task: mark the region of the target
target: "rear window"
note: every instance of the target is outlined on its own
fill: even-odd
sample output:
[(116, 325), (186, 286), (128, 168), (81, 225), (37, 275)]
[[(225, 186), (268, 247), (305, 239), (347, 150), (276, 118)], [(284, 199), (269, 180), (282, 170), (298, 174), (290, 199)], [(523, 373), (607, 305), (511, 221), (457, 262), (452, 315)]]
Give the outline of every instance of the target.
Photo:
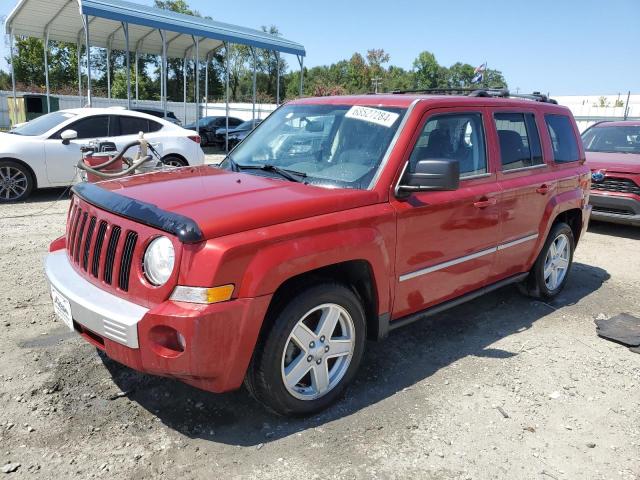
[(560, 163), (571, 162), (579, 160), (579, 152), (576, 138), (572, 123), (568, 117), (564, 115), (550, 115), (545, 115), (545, 119), (551, 140), (553, 152), (554, 161)]
[(543, 164), (542, 152), (534, 115), (530, 113), (496, 113), (494, 117), (499, 140), (502, 168), (503, 171), (530, 167)]
[(149, 132), (149, 121), (144, 118), (125, 116), (119, 116), (120, 124), (120, 135), (136, 135), (140, 132), (147, 133)]

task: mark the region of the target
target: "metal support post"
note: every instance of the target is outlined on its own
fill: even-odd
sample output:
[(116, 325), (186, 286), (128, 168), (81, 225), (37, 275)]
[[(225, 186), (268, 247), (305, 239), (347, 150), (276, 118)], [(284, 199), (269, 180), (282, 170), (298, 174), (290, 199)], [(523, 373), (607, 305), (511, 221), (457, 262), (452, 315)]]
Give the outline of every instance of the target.
[(136, 48), (135, 55), (134, 67), (135, 69), (135, 98), (136, 104), (138, 104), (139, 98), (139, 52)]
[(280, 61), (279, 52), (275, 50), (276, 66), (276, 105), (279, 106), (280, 104)]
[(298, 61), (300, 66), (300, 85), (299, 92), (301, 98), (303, 96), (304, 78), (303, 56), (300, 55), (296, 57), (298, 57)]
[(166, 36), (165, 31), (159, 30), (160, 35), (162, 40), (162, 47), (161, 70), (161, 98), (164, 114), (164, 118), (168, 117), (167, 116), (167, 99), (166, 76), (166, 72), (167, 68), (166, 59), (167, 51)]
[(229, 50), (229, 44), (225, 42), (225, 70), (226, 68), (225, 87), (226, 113), (225, 143), (225, 152), (229, 152), (229, 137), (228, 133), (229, 127), (229, 82), (229, 57), (230, 59)]
[(199, 94), (200, 96), (200, 75), (199, 52), (199, 38), (193, 38), (194, 42), (195, 52), (195, 104), (196, 113), (195, 116), (196, 126), (198, 125), (200, 117), (200, 113), (199, 109), (200, 101)]
[(78, 77), (78, 92), (80, 107), (82, 107), (83, 98), (82, 91), (82, 78), (81, 59), (82, 57), (81, 52), (82, 46), (80, 41), (80, 37), (78, 37), (77, 48), (77, 55)]
[(255, 121), (257, 89), (257, 55), (254, 47), (249, 47), (251, 48), (251, 52), (253, 59), (253, 65), (252, 88), (252, 126), (255, 126)]
[(89, 20), (88, 15), (85, 14), (83, 17), (85, 35), (87, 66), (87, 104), (90, 109), (92, 105), (91, 80), (91, 70), (90, 47), (90, 41)]
[(46, 91), (47, 109), (47, 113), (50, 113), (51, 109), (50, 94), (49, 73), (48, 60), (49, 36), (49, 32), (48, 27), (45, 32), (44, 45), (44, 57), (45, 79)]
[(125, 64), (126, 64), (127, 93), (127, 107), (130, 111), (131, 107), (131, 82), (130, 59), (129, 34), (129, 26), (127, 22), (122, 22), (122, 26), (124, 34), (125, 40), (126, 60)]
[[(184, 124), (188, 123), (187, 122), (187, 75), (186, 71), (187, 67), (187, 62), (186, 51), (183, 59), (183, 112)], [(197, 124), (196, 127), (197, 129)]]
[(208, 115), (208, 75), (209, 59), (210, 53), (207, 53), (207, 55), (205, 59), (205, 115), (203, 116), (207, 117)]
[(10, 55), (11, 67), (12, 87), (14, 102), (14, 109), (16, 104), (16, 88), (15, 67), (14, 68), (15, 55), (14, 49), (15, 37), (12, 29), (11, 28), (10, 39)]
[(112, 42), (108, 41), (106, 50), (106, 54), (107, 86), (107, 96), (110, 101), (111, 99), (111, 74), (110, 70), (111, 62), (111, 43)]

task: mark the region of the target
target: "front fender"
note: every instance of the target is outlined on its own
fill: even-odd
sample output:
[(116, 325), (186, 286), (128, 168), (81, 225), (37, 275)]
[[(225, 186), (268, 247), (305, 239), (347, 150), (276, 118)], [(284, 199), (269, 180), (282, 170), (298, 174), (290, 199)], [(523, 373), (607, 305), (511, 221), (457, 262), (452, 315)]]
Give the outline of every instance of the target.
[(339, 263), (355, 260), (362, 260), (368, 263), (373, 274), (380, 312), (388, 311), (392, 296), (391, 281), (394, 275), (395, 239), (395, 214), (388, 204), (378, 204), (347, 211), (334, 213), (254, 230), (211, 240), (201, 245), (185, 246), (180, 283), (186, 285), (216, 286), (232, 283), (236, 286), (233, 296), (239, 298), (251, 298), (272, 294), (287, 280), (298, 275)]

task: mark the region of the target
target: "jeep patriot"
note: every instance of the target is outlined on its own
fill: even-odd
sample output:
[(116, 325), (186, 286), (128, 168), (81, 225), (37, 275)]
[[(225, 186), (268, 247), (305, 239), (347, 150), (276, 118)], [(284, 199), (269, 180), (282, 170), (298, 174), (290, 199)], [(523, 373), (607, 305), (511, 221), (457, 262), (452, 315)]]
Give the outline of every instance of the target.
[(74, 187), (65, 234), (51, 243), (45, 266), (56, 313), (69, 327), (114, 360), (142, 372), (170, 377), (215, 393), (246, 387), (262, 404), (282, 415), (304, 415), (321, 410), (336, 400), (356, 375), (368, 339), (382, 341), (391, 330), (508, 284), (517, 283), (526, 294), (543, 299), (557, 295), (567, 282), (575, 247), (588, 225), (590, 176), (578, 130), (570, 111), (539, 94), (516, 98), (503, 91), (480, 90), (464, 96), (406, 93), (297, 99), (277, 109), (225, 158), (221, 166), (188, 167), (96, 183), (80, 183)]

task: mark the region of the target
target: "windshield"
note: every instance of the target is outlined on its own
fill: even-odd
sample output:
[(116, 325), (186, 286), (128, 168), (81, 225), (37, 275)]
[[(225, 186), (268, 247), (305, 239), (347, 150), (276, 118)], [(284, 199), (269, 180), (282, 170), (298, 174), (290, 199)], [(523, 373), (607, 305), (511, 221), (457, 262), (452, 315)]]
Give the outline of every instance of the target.
[(634, 153), (640, 153), (640, 126), (633, 126), (601, 126), (589, 129), (583, 135), (583, 141), (586, 151), (595, 152)]
[(75, 114), (69, 112), (60, 111), (47, 114), (34, 119), (23, 125), (15, 128), (10, 131), (10, 133), (27, 136), (36, 136), (41, 135), (56, 127), (63, 122), (75, 116)]
[(247, 172), (259, 175), (272, 175), (274, 170), (262, 170), (254, 168), (266, 165), (304, 174), (304, 182), (330, 187), (367, 189), (375, 175), (406, 110), (402, 108), (388, 107), (370, 107), (346, 105), (324, 105), (287, 105), (275, 111), (241, 143), (231, 153), (233, 162), (227, 161), (222, 164), (222, 168), (243, 167), (255, 167)]

